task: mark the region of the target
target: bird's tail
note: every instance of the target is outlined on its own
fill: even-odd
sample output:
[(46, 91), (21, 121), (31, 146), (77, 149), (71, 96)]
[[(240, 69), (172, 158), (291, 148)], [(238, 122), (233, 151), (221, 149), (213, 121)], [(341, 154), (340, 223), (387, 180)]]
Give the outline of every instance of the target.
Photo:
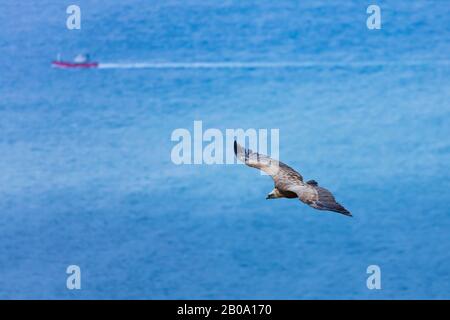
[(326, 203), (326, 204), (319, 201), (314, 204), (313, 207), (320, 210), (337, 212), (338, 213), (351, 217), (353, 217), (351, 213), (340, 204), (336, 202), (330, 203)]
[(353, 217), (351, 213), (341, 205), (339, 203), (335, 203), (335, 205), (330, 208), (326, 209), (328, 210), (343, 214), (344, 215), (348, 216)]

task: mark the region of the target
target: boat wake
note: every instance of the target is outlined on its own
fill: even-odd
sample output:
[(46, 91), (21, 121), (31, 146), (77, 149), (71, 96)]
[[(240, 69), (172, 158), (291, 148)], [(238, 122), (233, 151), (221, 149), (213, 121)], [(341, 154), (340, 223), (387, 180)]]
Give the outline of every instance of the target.
[(260, 69), (283, 68), (310, 68), (314, 67), (325, 68), (335, 67), (358, 68), (384, 66), (402, 67), (423, 66), (450, 66), (450, 60), (439, 60), (437, 61), (367, 61), (353, 62), (349, 61), (345, 62), (322, 62), (318, 61), (300, 62), (151, 62), (129, 63), (99, 63), (98, 68), (103, 69)]

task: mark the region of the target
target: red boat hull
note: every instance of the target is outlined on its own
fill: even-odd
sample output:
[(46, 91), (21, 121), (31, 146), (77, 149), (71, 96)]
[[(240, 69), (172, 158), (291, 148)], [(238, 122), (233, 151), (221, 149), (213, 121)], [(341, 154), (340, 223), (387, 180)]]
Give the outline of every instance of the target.
[(89, 68), (96, 68), (98, 67), (98, 63), (97, 62), (77, 63), (61, 61), (52, 61), (52, 66), (58, 68), (80, 68), (84, 69)]

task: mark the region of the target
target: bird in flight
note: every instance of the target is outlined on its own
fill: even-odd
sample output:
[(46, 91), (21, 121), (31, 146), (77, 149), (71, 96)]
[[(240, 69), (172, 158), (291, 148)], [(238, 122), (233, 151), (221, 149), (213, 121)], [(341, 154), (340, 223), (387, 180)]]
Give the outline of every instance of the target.
[(303, 177), (296, 171), (280, 161), (272, 159), (268, 156), (259, 154), (249, 149), (245, 149), (234, 140), (234, 152), (237, 158), (248, 166), (261, 170), (269, 175), (273, 178), (275, 185), (274, 189), (267, 195), (266, 199), (287, 198), (298, 198), (304, 203), (315, 209), (321, 210), (338, 212), (347, 216), (353, 216), (350, 212), (337, 202), (331, 192), (324, 188), (319, 186), (315, 180), (303, 181)]

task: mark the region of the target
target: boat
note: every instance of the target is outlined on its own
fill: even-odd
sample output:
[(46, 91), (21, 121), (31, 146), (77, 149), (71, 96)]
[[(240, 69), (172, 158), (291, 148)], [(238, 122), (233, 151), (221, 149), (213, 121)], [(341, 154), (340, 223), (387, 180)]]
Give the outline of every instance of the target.
[(97, 63), (99, 62), (90, 62), (80, 63), (64, 61), (60, 61), (54, 60), (56, 61), (52, 61), (52, 66), (58, 68), (97, 68), (99, 64)]
[(98, 62), (90, 61), (89, 59), (89, 55), (78, 54), (75, 58), (73, 62), (71, 61), (64, 61), (60, 59), (60, 54), (56, 60), (52, 61), (52, 67), (61, 68), (80, 68), (84, 69), (89, 68), (97, 68), (99, 64)]

